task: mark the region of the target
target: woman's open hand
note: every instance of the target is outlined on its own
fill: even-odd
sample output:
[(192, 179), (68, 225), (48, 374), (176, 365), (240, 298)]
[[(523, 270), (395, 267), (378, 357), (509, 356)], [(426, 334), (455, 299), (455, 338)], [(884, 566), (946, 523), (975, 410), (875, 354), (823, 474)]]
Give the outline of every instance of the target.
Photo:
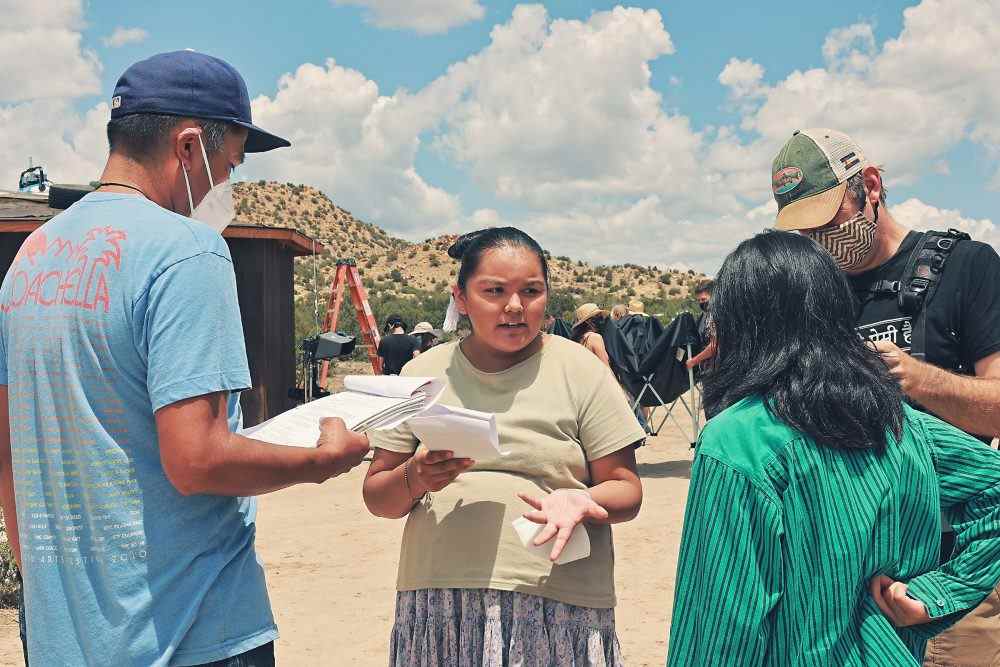
[(524, 518), (545, 526), (535, 539), (534, 544), (539, 546), (556, 537), (550, 556), (551, 562), (558, 559), (576, 526), (587, 519), (604, 520), (608, 519), (608, 512), (594, 501), (588, 492), (580, 489), (558, 489), (540, 499), (519, 492), (518, 497), (535, 509), (523, 514)]

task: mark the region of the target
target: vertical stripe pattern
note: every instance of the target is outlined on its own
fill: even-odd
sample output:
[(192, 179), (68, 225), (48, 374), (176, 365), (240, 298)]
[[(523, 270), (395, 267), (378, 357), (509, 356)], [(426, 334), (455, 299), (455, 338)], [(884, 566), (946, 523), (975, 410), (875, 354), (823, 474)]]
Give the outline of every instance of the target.
[[(1000, 579), (1000, 453), (933, 417), (908, 409), (903, 437), (881, 453), (865, 450), (837, 450), (821, 446), (777, 421), (758, 399), (740, 402), (710, 421), (703, 433), (692, 472), (679, 560), (668, 657), (668, 666), (843, 666), (896, 667), (920, 664), (927, 639), (951, 625), (985, 598)], [(896, 629), (881, 613), (868, 591), (869, 580), (879, 573), (909, 583), (910, 594), (925, 603), (932, 621), (924, 626)], [(958, 533), (954, 558), (938, 567), (942, 510)]]

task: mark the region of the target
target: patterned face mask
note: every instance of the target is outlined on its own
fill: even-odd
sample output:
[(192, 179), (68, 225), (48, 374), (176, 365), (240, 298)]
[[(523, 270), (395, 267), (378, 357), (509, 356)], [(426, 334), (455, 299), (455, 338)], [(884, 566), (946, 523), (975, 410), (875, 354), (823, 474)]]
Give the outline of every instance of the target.
[(876, 226), (876, 222), (868, 219), (863, 211), (859, 211), (856, 215), (846, 222), (829, 230), (817, 231), (806, 230), (805, 234), (825, 248), (833, 257), (841, 270), (849, 271), (861, 265), (872, 249), (874, 241)]

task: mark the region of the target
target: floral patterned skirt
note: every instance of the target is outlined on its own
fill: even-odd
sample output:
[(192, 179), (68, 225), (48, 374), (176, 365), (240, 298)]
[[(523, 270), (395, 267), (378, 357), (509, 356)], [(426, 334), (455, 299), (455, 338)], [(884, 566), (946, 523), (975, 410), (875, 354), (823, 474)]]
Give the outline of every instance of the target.
[(389, 667), (623, 667), (624, 663), (614, 624), (614, 609), (595, 609), (571, 605), (528, 594), (488, 589), (423, 589), (397, 593), (395, 620), (391, 638)]

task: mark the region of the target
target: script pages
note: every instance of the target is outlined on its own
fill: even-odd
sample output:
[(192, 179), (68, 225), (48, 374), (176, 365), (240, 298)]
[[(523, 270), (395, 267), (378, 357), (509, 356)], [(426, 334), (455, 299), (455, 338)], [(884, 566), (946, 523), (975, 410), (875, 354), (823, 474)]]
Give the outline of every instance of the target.
[(338, 417), (344, 420), (346, 427), (359, 433), (374, 429), (391, 429), (412, 417), (422, 413), (435, 404), (444, 389), (444, 383), (434, 378), (389, 376), (347, 376), (344, 381), (344, 391), (301, 405), (258, 425), (241, 431), (241, 435), (276, 444), (314, 448), (320, 435), (319, 420), (328, 417)]

